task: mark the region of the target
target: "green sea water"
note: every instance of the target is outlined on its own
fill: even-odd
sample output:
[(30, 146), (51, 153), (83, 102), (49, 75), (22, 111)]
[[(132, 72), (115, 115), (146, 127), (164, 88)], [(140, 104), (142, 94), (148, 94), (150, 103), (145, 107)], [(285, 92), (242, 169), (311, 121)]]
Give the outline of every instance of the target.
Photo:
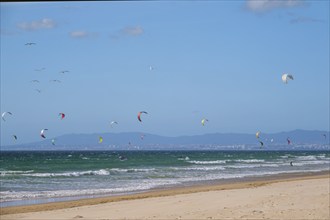
[(329, 170), (330, 162), (330, 153), (326, 151), (28, 151), (24, 152), (12, 151), (2, 151), (0, 160), (1, 164), (0, 173), (1, 180), (0, 197), (1, 206), (5, 206), (35, 203), (76, 198), (81, 197), (96, 197), (105, 195), (128, 194), (158, 188), (172, 187), (214, 181), (276, 175), (277, 174), (303, 172), (315, 172)]

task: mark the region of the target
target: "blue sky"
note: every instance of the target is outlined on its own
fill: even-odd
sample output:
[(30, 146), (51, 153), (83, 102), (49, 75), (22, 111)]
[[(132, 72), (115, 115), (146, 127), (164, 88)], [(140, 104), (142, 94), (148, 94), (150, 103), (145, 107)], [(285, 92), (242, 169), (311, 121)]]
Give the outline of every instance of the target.
[[(104, 2), (93, 2), (1, 3), (1, 112), (9, 111), (14, 115), (6, 115), (6, 121), (1, 121), (1, 145), (27, 143), (41, 140), (40, 129), (48, 128), (47, 139), (65, 134), (74, 133), (125, 132), (136, 131), (171, 136), (235, 132), (252, 134), (259, 130), (268, 133), (297, 129), (320, 130), (329, 130), (329, 1), (168, 1)], [(282, 73), (292, 74), (294, 79), (285, 85), (281, 80)], [(142, 115), (142, 123), (137, 120), (138, 111), (147, 111), (149, 115)], [(58, 112), (64, 112), (67, 118), (60, 120)], [(210, 121), (204, 126), (200, 125), (203, 117)], [(110, 121), (117, 121), (118, 125), (111, 127)], [(26, 42), (33, 42), (37, 45), (25, 46)], [(14, 141), (12, 134), (17, 135), (18, 140)], [(50, 80), (61, 80), (60, 84)], [(62, 74), (63, 69), (71, 72)], [(30, 82), (37, 79), (39, 83)]]

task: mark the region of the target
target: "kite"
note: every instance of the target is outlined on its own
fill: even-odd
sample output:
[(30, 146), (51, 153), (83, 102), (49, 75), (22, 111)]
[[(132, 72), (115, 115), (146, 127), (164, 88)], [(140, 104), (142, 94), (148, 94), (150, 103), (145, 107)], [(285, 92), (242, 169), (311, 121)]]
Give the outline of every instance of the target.
[(293, 76), (289, 74), (283, 74), (282, 77), (282, 81), (286, 84), (287, 84), (289, 79), (293, 80)]
[(263, 147), (264, 143), (261, 141), (259, 141), (260, 145), (261, 145), (260, 148)]
[(142, 122), (141, 117), (142, 112), (143, 113), (148, 114), (148, 113), (144, 111), (141, 111), (139, 112), (137, 117), (140, 122)]
[(102, 143), (103, 141), (103, 137), (100, 136), (99, 139), (99, 143)]
[(205, 118), (201, 120), (202, 125), (204, 126), (206, 121), (207, 123), (208, 121), (209, 120)]
[(257, 132), (256, 133), (256, 138), (259, 138), (261, 132), (259, 131)]
[(61, 120), (65, 118), (65, 114), (63, 113), (59, 113), (59, 115), (61, 118)]
[(8, 114), (12, 115), (12, 113), (10, 112), (3, 112), (2, 114), (2, 118), (5, 122), (6, 120), (5, 119), (5, 115)]
[(288, 145), (292, 144), (291, 143), (290, 139), (288, 137), (287, 140)]
[(54, 144), (55, 146), (55, 139), (53, 139), (51, 141), (53, 146)]
[(42, 138), (46, 138), (44, 132), (45, 134), (45, 131), (49, 130), (47, 129), (42, 129), (40, 133), (40, 134)]
[(29, 42), (25, 44), (27, 46), (36, 45), (36, 43), (30, 42)]
[(13, 135), (13, 137), (16, 141), (17, 140), (17, 136), (15, 135)]
[(113, 127), (114, 124), (118, 124), (119, 123), (115, 121), (111, 121), (113, 122), (110, 122), (111, 127)]
[(128, 159), (124, 156), (120, 155), (119, 158), (121, 161), (124, 161)]

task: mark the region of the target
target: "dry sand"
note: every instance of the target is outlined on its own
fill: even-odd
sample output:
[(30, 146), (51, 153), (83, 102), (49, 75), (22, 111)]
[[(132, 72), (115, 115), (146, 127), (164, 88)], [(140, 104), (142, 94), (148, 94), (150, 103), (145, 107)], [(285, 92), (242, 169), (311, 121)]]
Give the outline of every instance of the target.
[(83, 200), (36, 205), (31, 206), (2, 208), (0, 219), (78, 219), (291, 219), (330, 219), (330, 174), (325, 175), (298, 177), (286, 179), (259, 180), (229, 184), (211, 185), (190, 187), (150, 192), (132, 195)]

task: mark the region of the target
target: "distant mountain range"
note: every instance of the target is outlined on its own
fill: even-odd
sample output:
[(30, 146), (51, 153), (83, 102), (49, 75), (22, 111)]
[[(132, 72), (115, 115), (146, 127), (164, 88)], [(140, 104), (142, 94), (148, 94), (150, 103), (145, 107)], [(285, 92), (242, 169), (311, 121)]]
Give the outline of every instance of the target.
[[(5, 146), (1, 146), (1, 150), (254, 150), (258, 149), (279, 150), (297, 150), (301, 149), (320, 150), (330, 150), (329, 143), (330, 132), (326, 131), (294, 130), (294, 131), (275, 133), (270, 134), (261, 132), (258, 139), (255, 134), (227, 133), (218, 133), (199, 135), (171, 137), (161, 136), (153, 134), (136, 132), (114, 133), (75, 134), (70, 134), (64, 135), (54, 138), (53, 144), (51, 138), (43, 141), (27, 144)], [(99, 144), (99, 137), (103, 137), (103, 142)], [(289, 145), (287, 139), (291, 140)], [(262, 147), (260, 142), (263, 142)]]

